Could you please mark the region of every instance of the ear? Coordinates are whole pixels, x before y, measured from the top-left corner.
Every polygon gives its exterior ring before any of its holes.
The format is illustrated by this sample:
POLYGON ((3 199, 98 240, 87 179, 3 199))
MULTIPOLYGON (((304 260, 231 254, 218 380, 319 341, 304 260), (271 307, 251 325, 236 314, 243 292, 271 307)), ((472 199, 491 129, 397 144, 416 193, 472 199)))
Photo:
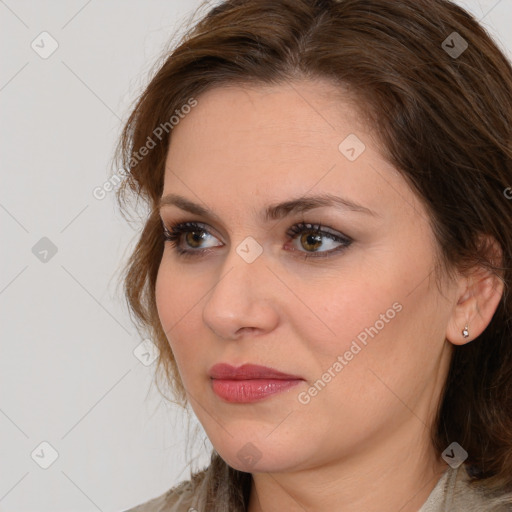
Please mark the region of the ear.
MULTIPOLYGON (((504 288, 503 279, 482 266, 478 266, 459 278, 458 284, 457 301, 453 308, 453 312, 446 329, 446 338, 455 345, 463 345, 470 342, 479 336, 488 326, 497 308, 502 297, 504 288), (467 324, 469 335, 466 339, 462 333, 467 324)), ((484 241, 490 248, 491 254, 490 261, 495 265, 502 266, 502 250, 494 238, 488 237, 484 241)))

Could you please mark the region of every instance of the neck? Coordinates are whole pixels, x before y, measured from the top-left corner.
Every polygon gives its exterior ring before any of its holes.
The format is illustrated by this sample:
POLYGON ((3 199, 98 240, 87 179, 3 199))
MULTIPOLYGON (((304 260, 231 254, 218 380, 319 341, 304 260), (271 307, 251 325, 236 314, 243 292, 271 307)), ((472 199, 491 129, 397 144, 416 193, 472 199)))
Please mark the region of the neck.
POLYGON ((254 473, 252 483, 248 512, 276 512, 284 510, 292 512, 319 512, 324 510, 379 512, 417 512, 426 500, 444 472, 449 468, 442 459, 438 458, 430 445, 426 431, 417 418, 413 417, 410 422, 417 422, 417 429, 411 429, 411 425, 406 425, 399 431, 395 431, 392 437, 378 442, 378 449, 368 446, 352 455, 343 456, 320 467, 310 467, 293 472, 267 473, 254 473), (422 446, 417 439, 426 439, 422 446))

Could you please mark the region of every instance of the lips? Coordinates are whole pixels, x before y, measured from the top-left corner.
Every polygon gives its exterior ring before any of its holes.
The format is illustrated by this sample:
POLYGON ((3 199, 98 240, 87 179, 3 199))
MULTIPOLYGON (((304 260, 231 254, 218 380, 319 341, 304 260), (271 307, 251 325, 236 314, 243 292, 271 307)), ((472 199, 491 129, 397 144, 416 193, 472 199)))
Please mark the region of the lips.
POLYGON ((237 368, 225 363, 215 364, 210 370, 209 375, 213 379, 236 380, 272 379, 285 380, 303 380, 302 377, 284 373, 268 367, 250 364, 245 364, 237 368))
POLYGON ((268 367, 258 365, 246 364, 237 368, 227 364, 221 363, 213 366, 210 370, 211 384, 213 392, 219 397, 227 402, 234 403, 250 403, 264 399, 284 391, 295 386, 304 380, 298 376, 284 373, 268 367))

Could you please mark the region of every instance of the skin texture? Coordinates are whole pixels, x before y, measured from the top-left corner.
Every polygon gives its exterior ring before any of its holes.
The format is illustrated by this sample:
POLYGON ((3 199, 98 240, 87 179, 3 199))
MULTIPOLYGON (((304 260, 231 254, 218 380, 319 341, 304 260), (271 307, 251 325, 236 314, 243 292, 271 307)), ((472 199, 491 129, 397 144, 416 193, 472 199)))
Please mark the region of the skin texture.
POLYGON ((353 105, 342 100, 328 81, 298 81, 270 87, 223 86, 200 95, 197 106, 174 128, 166 166, 163 196, 173 192, 214 211, 220 220, 189 213, 173 205, 161 207, 161 216, 168 229, 176 222, 199 222, 208 232, 202 241, 183 234, 178 246, 193 251, 210 248, 209 253, 189 258, 180 257, 170 242, 166 242, 156 284, 157 308, 193 409, 218 453, 234 468, 254 474, 249 512, 350 510, 416 512, 448 466, 436 456, 429 442, 429 431, 448 370, 452 345, 470 342, 487 327, 502 294, 501 284, 483 272, 445 283, 441 292, 434 282, 435 241, 424 208, 395 168, 385 161, 353 105), (262 364, 305 379, 295 387, 252 404, 229 404, 212 392, 208 370, 218 362, 262 364), (375 215, 324 207, 265 223, 259 215, 267 205, 321 192, 342 196, 373 210, 375 215), (394 303, 402 307, 357 352, 306 405, 297 400, 350 349, 359 334, 382 318, 394 303), (288 228, 300 222, 321 224, 326 230, 350 237, 354 241, 342 251, 321 259, 313 256, 343 245, 324 236, 316 247, 304 236, 287 237, 288 228), (355 134, 367 147, 355 161, 350 161, 337 147, 350 134, 355 134), (245 262, 236 249, 250 235, 264 250, 252 263, 245 262), (260 454, 250 463, 239 457, 251 442, 260 454), (460 333, 468 321, 471 336, 465 340, 460 333))

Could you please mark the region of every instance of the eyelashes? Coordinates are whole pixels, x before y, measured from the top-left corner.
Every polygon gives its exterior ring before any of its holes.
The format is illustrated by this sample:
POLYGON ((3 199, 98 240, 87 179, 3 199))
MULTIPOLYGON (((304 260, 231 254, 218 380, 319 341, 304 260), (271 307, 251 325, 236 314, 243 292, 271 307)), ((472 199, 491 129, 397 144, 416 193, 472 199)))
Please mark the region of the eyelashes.
MULTIPOLYGON (((305 259, 312 258, 321 258, 328 257, 341 252, 347 249, 352 244, 353 240, 349 237, 340 233, 331 231, 319 224, 310 224, 302 222, 290 227, 286 233, 286 235, 290 241, 298 240, 300 247, 309 246, 314 250, 307 250, 303 251, 295 248, 291 252, 296 253, 305 259), (342 245, 328 251, 319 251, 326 243, 322 240, 326 240, 330 243, 337 243, 342 245)), ((207 241, 208 237, 217 238, 210 233, 205 225, 195 222, 181 222, 171 225, 169 228, 163 225, 163 237, 164 241, 169 243, 178 256, 185 258, 195 258, 200 257, 212 252, 212 247, 185 249, 181 247, 182 237, 184 237, 188 247, 207 241)), ((215 244, 213 247, 219 247, 215 244)))

